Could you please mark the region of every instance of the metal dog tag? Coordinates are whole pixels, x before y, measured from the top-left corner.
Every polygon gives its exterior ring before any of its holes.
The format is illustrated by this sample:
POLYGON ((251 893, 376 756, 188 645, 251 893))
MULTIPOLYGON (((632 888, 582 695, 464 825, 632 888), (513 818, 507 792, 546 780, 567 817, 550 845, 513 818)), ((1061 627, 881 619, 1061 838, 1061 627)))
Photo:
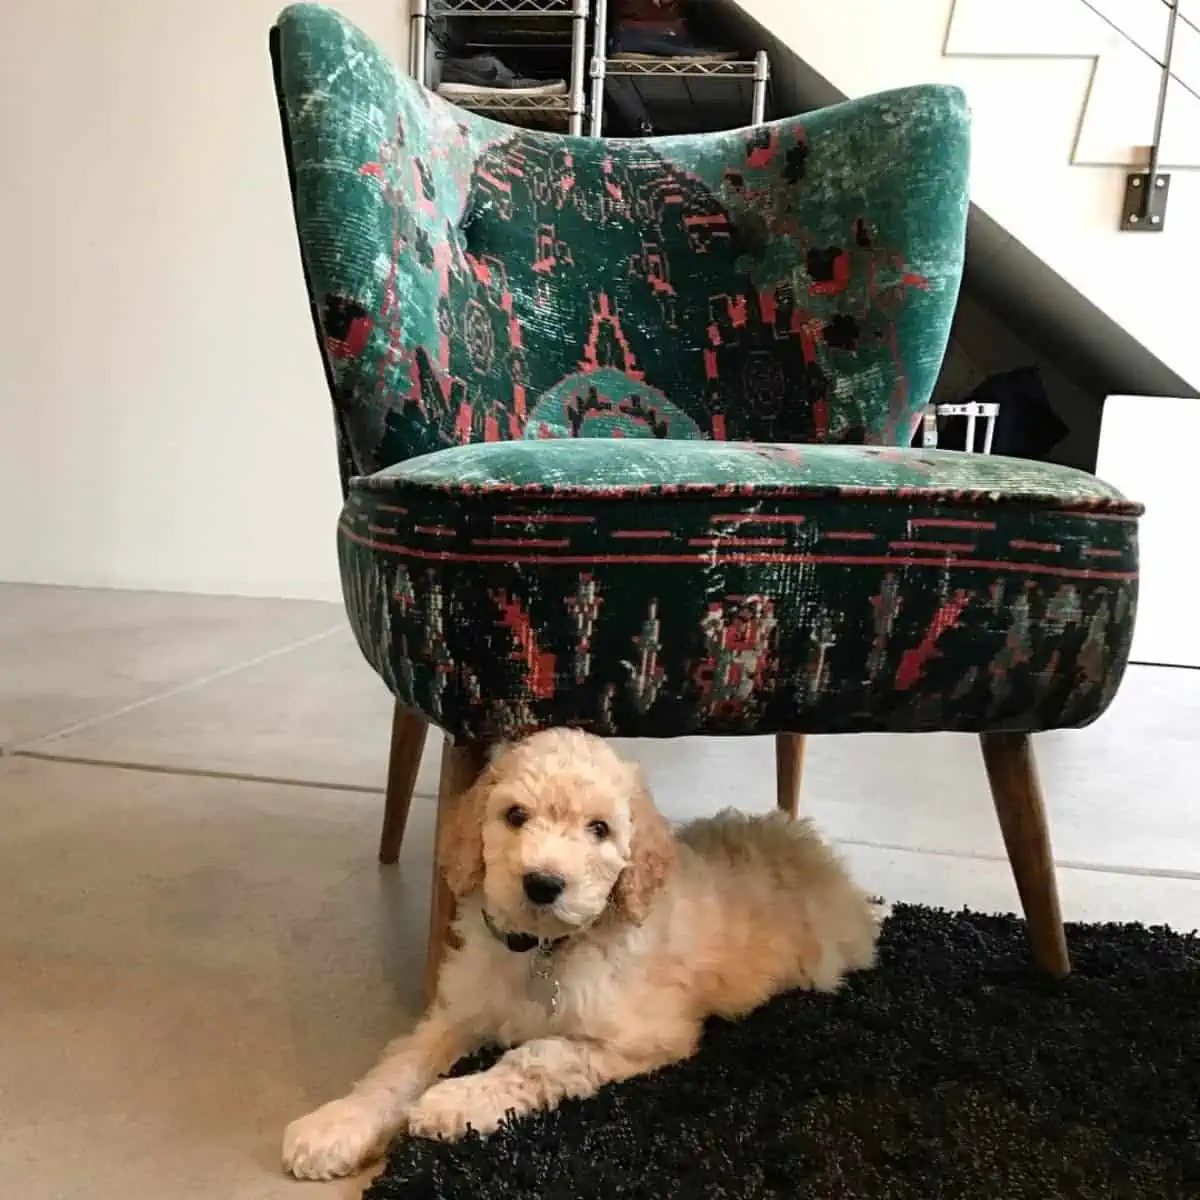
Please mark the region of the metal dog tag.
POLYGON ((556 1014, 559 1006, 560 986, 555 974, 553 951, 542 946, 533 951, 530 962, 530 974, 528 982, 528 993, 530 998, 537 1003, 551 1016, 556 1014))

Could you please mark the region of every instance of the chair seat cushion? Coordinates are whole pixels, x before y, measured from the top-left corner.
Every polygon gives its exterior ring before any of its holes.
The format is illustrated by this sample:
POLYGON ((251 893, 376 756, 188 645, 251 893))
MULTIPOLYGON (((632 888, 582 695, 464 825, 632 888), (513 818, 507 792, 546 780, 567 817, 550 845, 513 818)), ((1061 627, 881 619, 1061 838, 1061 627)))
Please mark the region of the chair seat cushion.
POLYGON ((338 533, 344 593, 359 645, 396 696, 457 739, 509 737, 566 722, 621 736, 951 730, 1036 730, 1088 724, 1110 704, 1128 657, 1137 591, 1137 506, 1087 473, 1041 463, 960 453, 856 446, 784 445, 605 438, 471 444, 428 454, 352 482, 338 533))

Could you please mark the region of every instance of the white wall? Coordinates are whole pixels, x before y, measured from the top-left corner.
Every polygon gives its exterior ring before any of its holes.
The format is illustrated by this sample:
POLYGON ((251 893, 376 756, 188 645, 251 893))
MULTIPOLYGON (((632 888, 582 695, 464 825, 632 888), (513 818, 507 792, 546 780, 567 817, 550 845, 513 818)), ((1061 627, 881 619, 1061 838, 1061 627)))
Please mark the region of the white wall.
MULTIPOLYGON (((1095 54, 1111 44, 1111 31, 1078 0, 844 0, 737 0, 738 5, 843 93, 853 96, 911 83, 941 81, 965 87, 974 113, 972 199, 990 216, 1188 382, 1200 387, 1200 337, 1196 337, 1194 283, 1200 269, 1200 169, 1174 169, 1166 228, 1161 234, 1121 234, 1117 228, 1126 169, 1119 166, 1085 166, 1072 163, 1076 153, 1103 161, 1114 149, 1098 132, 1097 109, 1087 121, 1089 96, 1100 80, 1095 54)), ((1113 94, 1122 99, 1125 118, 1116 137, 1140 146, 1150 143, 1158 75, 1136 51, 1121 51, 1119 60, 1109 55, 1099 106, 1111 115, 1113 94)), ((1195 159, 1192 133, 1200 129, 1197 101, 1173 89, 1172 155, 1175 164, 1195 159)), ((1184 34, 1185 68, 1192 74, 1194 37, 1184 34)), ((1185 10, 1200 19, 1196 0, 1185 0, 1185 10)), ((1122 9, 1116 0, 1104 0, 1117 17, 1122 9)))
MULTIPOLYGON (((282 0, 87 0, 24 0, 5 6, 0 50, 0 580, 302 597, 337 597, 334 525, 340 504, 330 407, 308 314, 287 189, 266 39, 282 0)), ((407 32, 403 0, 344 0, 339 6, 405 63, 407 32)))

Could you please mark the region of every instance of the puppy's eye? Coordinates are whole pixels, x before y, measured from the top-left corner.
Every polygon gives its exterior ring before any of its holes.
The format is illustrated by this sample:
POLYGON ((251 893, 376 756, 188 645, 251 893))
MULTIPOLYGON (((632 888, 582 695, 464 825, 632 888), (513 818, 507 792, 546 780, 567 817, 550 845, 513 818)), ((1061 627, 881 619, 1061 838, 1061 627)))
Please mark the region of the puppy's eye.
POLYGON ((513 805, 506 810, 502 818, 510 828, 517 829, 521 828, 526 822, 528 818, 528 812, 518 805, 513 805))
POLYGON ((592 820, 587 827, 589 832, 598 840, 605 840, 611 833, 609 825, 604 820, 592 820))

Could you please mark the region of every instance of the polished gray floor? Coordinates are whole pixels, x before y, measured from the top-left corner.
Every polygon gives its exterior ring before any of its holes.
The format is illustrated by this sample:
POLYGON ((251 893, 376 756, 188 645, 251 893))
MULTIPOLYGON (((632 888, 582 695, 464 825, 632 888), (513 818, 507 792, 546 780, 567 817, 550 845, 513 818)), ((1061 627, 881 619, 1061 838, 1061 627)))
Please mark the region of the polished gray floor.
MULTIPOLYGON (((390 700, 357 653, 338 607, 319 604, 0 586, 0 1194, 28 1200, 170 1197, 240 1200, 357 1195, 362 1184, 302 1185, 282 1180, 275 1164, 285 1121, 344 1086, 416 1012, 427 903, 432 805, 418 801, 399 868, 381 869, 374 864, 390 700)), ((1089 730, 1038 740, 1066 912, 1070 919, 1159 921, 1190 930, 1200 921, 1200 673, 1135 667, 1111 714, 1089 730)), ((842 846, 865 884, 892 899, 1010 911, 1016 903, 975 744, 969 737, 814 739, 806 768, 805 807, 842 846)), ((666 813, 676 819, 730 805, 763 810, 773 803, 773 754, 769 740, 633 743, 666 813)), ((431 741, 417 788, 431 796, 438 749, 431 741)))

